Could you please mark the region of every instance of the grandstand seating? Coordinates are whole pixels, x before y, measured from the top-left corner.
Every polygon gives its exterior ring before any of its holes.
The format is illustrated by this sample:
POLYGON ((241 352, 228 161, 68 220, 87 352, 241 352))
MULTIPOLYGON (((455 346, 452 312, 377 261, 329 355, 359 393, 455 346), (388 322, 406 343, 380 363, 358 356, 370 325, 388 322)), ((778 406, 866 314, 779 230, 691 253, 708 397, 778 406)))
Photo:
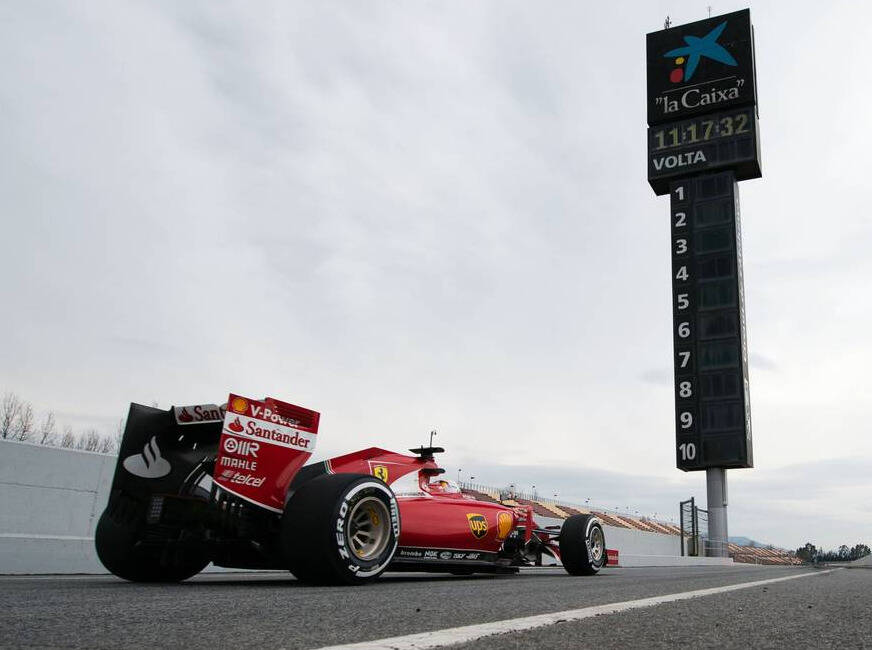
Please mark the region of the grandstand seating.
MULTIPOLYGON (((535 516, 564 519, 577 514, 594 514, 606 525, 623 528, 676 536, 681 534, 680 528, 672 523, 657 521, 647 517, 638 518, 610 511, 594 510, 583 507, 523 497, 517 494, 514 499, 500 500, 500 490, 477 485, 474 487, 463 486, 463 492, 479 500, 517 507, 532 506, 535 516)), ((736 562, 744 563, 778 565, 794 565, 803 563, 790 551, 772 547, 742 546, 731 543, 727 545, 729 556, 736 562)))
POLYGON ((674 534, 667 526, 658 522, 649 519, 644 522, 652 527, 653 531, 663 534, 674 534))
POLYGON ((546 501, 537 501, 538 504, 550 512, 552 517, 556 516, 556 517, 564 519, 568 517, 569 515, 557 505, 546 501))
POLYGON ((463 488, 463 492, 473 497, 478 500, 487 502, 500 503, 499 499, 492 496, 487 492, 477 490, 469 488, 463 488))
POLYGON ((516 500, 521 506, 533 506, 534 514, 543 517, 554 518, 554 513, 545 508, 538 502, 518 497, 516 500))
POLYGON ((611 515, 601 511, 590 511, 602 520, 605 524, 617 527, 626 528, 630 528, 630 526, 619 519, 611 515))

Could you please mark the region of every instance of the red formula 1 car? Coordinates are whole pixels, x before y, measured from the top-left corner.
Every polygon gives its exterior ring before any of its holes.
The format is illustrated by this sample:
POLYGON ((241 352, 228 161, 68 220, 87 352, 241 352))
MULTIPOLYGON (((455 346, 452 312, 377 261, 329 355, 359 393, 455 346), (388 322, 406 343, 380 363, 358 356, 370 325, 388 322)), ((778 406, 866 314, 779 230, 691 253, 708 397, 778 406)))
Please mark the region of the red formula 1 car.
POLYGON ((525 565, 540 564, 544 553, 559 559, 571 575, 594 575, 607 561, 602 523, 591 515, 570 516, 561 527, 540 528, 534 521, 532 509, 473 499, 443 477, 433 455, 444 450, 428 446, 411 450, 414 455, 399 454, 373 447, 306 466, 317 439, 319 413, 273 399, 255 400, 231 394, 226 406, 200 405, 166 410, 131 404, 108 504, 100 519, 95 538, 98 557, 114 575, 133 581, 179 581, 196 574, 212 562, 219 566, 258 569, 288 569, 303 582, 322 584, 355 584, 372 580, 387 569, 471 574, 476 572, 511 573, 525 565))

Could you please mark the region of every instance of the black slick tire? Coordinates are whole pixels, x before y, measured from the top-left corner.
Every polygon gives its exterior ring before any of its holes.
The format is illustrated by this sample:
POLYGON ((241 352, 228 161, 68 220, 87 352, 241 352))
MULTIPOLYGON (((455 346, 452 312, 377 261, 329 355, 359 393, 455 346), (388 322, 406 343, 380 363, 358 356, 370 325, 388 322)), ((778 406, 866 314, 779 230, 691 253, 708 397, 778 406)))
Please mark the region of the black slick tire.
POLYGON ((118 577, 133 582, 180 582, 202 571, 209 564, 209 559, 202 553, 194 549, 177 548, 170 553, 159 549, 146 549, 138 544, 142 535, 142 527, 135 522, 107 509, 100 518, 95 534, 95 544, 98 557, 105 568, 118 577))
POLYGON ((336 584, 357 585, 373 580, 387 568, 396 551, 400 528, 399 511, 395 496, 386 484, 373 476, 362 474, 327 474, 303 483, 286 504, 281 523, 281 543, 288 569, 301 581, 312 584, 336 584))
POLYGON ((565 520, 559 536, 559 545, 561 560, 566 571, 571 575, 595 575, 607 562, 604 532, 600 520, 592 515, 573 515, 565 520))

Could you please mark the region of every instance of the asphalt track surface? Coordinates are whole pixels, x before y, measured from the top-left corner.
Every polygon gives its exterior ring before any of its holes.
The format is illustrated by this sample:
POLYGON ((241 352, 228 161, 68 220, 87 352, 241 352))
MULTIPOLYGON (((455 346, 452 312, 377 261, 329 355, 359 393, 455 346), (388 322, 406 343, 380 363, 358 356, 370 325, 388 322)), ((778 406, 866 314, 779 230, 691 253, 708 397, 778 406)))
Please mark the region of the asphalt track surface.
POLYGON ((163 647, 214 648, 235 647, 310 648, 359 642, 470 625, 803 574, 810 576, 528 630, 479 639, 455 647, 519 648, 540 647, 653 647, 808 648, 831 647, 872 648, 872 570, 838 570, 827 573, 810 568, 738 567, 607 569, 594 578, 572 578, 559 569, 534 570, 515 576, 460 577, 419 574, 388 574, 374 584, 362 587, 306 587, 283 573, 205 574, 178 585, 139 585, 104 576, 34 577, 0 577, 0 646, 52 648, 163 647))

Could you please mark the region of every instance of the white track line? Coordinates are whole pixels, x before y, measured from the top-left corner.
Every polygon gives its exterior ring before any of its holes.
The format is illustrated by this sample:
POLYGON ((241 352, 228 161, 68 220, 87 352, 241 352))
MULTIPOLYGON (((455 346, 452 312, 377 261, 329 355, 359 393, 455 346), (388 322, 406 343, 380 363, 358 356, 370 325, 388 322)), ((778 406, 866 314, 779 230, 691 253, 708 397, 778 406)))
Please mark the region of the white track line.
POLYGON ((580 620, 600 615, 611 614, 673 602, 745 589, 785 581, 808 577, 819 576, 832 572, 837 569, 831 569, 777 578, 756 581, 666 595, 527 617, 466 626, 350 644, 325 647, 320 650, 333 650, 353 648, 375 650, 398 650, 432 648, 471 641, 491 635, 528 630, 564 622, 580 620))

